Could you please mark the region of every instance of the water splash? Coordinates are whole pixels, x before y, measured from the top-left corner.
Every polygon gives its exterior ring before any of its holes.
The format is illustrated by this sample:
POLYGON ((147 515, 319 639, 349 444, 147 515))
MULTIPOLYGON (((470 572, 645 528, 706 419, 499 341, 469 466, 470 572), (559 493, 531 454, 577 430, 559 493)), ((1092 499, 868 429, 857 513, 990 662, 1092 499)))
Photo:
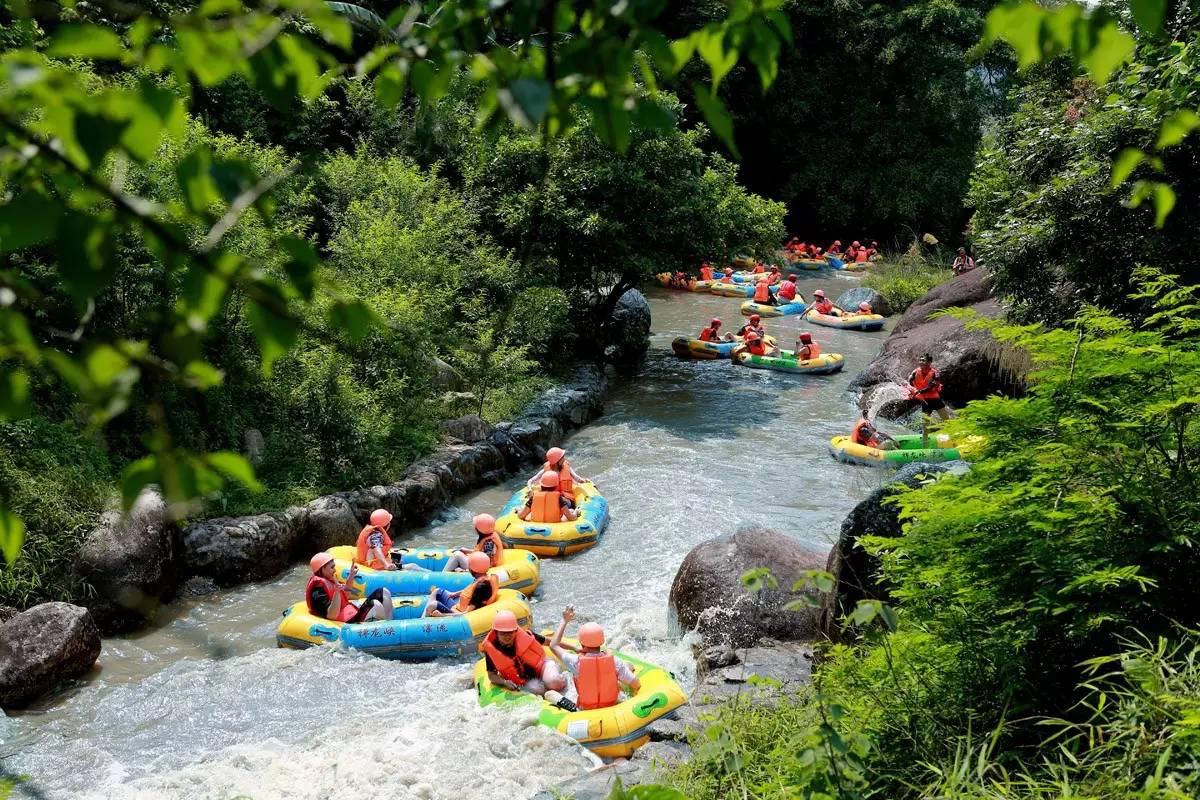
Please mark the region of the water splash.
POLYGON ((902 403, 909 398, 909 385, 891 381, 874 385, 867 398, 868 404, 865 410, 869 419, 874 420, 883 408, 890 403, 902 403))

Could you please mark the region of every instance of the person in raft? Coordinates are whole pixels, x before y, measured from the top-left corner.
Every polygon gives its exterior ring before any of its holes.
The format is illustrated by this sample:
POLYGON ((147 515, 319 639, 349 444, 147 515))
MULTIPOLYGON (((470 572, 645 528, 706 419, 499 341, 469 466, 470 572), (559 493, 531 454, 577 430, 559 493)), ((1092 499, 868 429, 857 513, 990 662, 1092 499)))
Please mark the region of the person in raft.
POLYGON ((352 588, 357 572, 358 563, 352 563, 346 581, 340 585, 335 581, 335 565, 333 555, 323 552, 315 555, 310 559, 311 576, 306 587, 305 596, 307 608, 310 614, 319 618, 350 624, 356 624, 372 620, 391 620, 393 615, 393 606, 391 594, 386 588, 379 588, 357 604, 351 601, 348 593, 352 588))
POLYGON ((515 691, 523 691, 540 696, 545 695, 549 689, 557 692, 566 688, 566 679, 561 673, 553 659, 547 657, 543 647, 545 639, 538 634, 520 629, 514 612, 503 610, 496 614, 490 631, 481 642, 479 649, 484 655, 487 674, 491 683, 515 691))
POLYGON ((773 264, 765 281, 769 286, 773 286, 781 282, 782 274, 778 265, 773 264))
POLYGON ((733 283, 733 275, 734 271, 732 267, 725 267, 723 271, 723 276, 720 281, 722 283, 733 283))
POLYGON ((422 617, 450 616, 466 613, 494 603, 499 598, 499 584, 497 576, 487 573, 492 564, 488 556, 481 552, 473 552, 468 557, 468 569, 475 580, 470 586, 456 592, 450 592, 444 589, 432 587, 422 617))
POLYGON ((531 491, 524 507, 517 512, 518 517, 525 521, 545 523, 555 523, 563 521, 574 521, 579 515, 570 502, 559 490, 560 482, 560 474, 552 470, 544 470, 539 480, 540 487, 531 491))
POLYGON ((577 654, 565 651, 562 640, 566 627, 574 618, 574 607, 567 604, 562 613, 562 621, 550 641, 549 647, 570 672, 576 689, 578 708, 586 710, 610 707, 620 702, 620 687, 624 686, 631 695, 639 691, 641 686, 629 665, 603 650, 605 638, 603 629, 597 623, 586 623, 580 626, 579 635, 580 649, 577 654))
POLYGON ((755 331, 750 331, 745 336, 743 348, 752 355, 763 356, 770 356, 775 357, 779 355, 779 350, 777 346, 770 346, 764 336, 755 331))
POLYGON ((482 553, 489 558, 490 566, 499 566, 504 549, 504 545, 500 537, 495 530, 495 518, 488 514, 479 514, 474 516, 473 521, 474 529, 477 536, 477 541, 473 548, 458 548, 443 567, 443 571, 465 571, 469 569, 469 558, 474 552, 482 553))
POLYGON ((819 344, 814 341, 810 332, 800 332, 796 344, 794 352, 797 360, 802 361, 808 361, 819 357, 821 352, 819 344))
POLYGON ((357 563, 379 570, 402 570, 424 572, 428 570, 415 564, 396 564, 390 556, 392 541, 387 532, 393 517, 386 509, 378 508, 371 513, 368 524, 359 533, 356 544, 356 559, 357 563))
POLYGON ((921 356, 919 364, 909 375, 907 381, 909 385, 909 398, 919 406, 925 415, 937 414, 943 421, 950 419, 950 413, 940 395, 942 386, 939 372, 933 365, 933 357, 927 353, 921 356))
POLYGON ((543 474, 550 471, 557 472, 559 477, 558 490, 567 501, 571 508, 575 507, 574 485, 584 483, 588 481, 574 471, 570 463, 566 460, 565 451, 559 447, 550 447, 546 453, 546 460, 541 470, 528 480, 526 485, 532 490, 534 486, 540 482, 543 474))
POLYGON ((876 428, 868 418, 867 414, 864 410, 852 429, 851 440, 856 444, 882 450, 889 450, 896 449, 898 445, 896 440, 876 428))
POLYGON ((826 251, 828 255, 835 256, 840 256, 842 253, 842 244, 841 240, 835 240, 826 251))
POLYGON ((753 296, 753 302, 762 305, 774 306, 776 302, 774 295, 770 290, 770 286, 768 281, 764 280, 756 283, 753 296))
POLYGON ((796 283, 797 277, 795 273, 790 273, 785 280, 780 283, 779 288, 776 293, 777 301, 781 303, 790 303, 795 301, 797 294, 797 287, 796 283))
POLYGON ((858 313, 866 315, 870 315, 874 314, 872 307, 868 302, 864 301, 859 303, 858 309, 858 313))
POLYGON ((707 262, 703 262, 700 268, 700 280, 711 281, 713 278, 713 267, 707 262))
POLYGON ((726 333, 722 335, 719 330, 723 321, 718 318, 713 318, 708 326, 701 331, 698 337, 700 341, 710 342, 733 341, 734 337, 732 333, 726 333))
POLYGON ((683 289, 689 288, 691 281, 685 273, 681 271, 676 271, 670 279, 669 283, 671 287, 683 289))
POLYGON ((823 290, 818 289, 814 293, 814 300, 812 307, 816 312, 827 316, 840 316, 841 314, 838 308, 827 297, 823 290))
POLYGON ((765 337, 766 333, 764 328, 761 323, 761 315, 757 314, 752 314, 744 325, 737 331, 737 337, 743 338, 751 331, 756 332, 761 336, 765 337))
POLYGON ((967 253, 965 247, 959 247, 955 258, 952 263, 952 269, 955 275, 960 275, 975 269, 976 264, 973 259, 967 253))

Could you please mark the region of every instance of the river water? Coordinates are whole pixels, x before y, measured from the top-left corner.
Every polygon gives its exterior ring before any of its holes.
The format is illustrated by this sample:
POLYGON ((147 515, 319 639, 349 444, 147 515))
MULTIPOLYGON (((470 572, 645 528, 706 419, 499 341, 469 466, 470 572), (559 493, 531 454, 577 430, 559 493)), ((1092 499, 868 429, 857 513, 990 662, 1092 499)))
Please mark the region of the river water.
MULTIPOLYGON (((533 712, 478 708, 466 662, 402 663, 324 649, 285 651, 274 647, 274 628, 281 611, 301 596, 307 571, 301 565, 272 581, 175 603, 170 624, 141 634, 106 640, 98 668, 88 681, 40 708, 0 721, 0 757, 6 770, 30 778, 16 796, 55 798, 306 798, 387 796, 396 800, 479 797, 521 798, 594 767, 597 761, 581 748, 534 724, 533 712)), ((849 431, 855 411, 846 383, 877 351, 885 334, 812 328, 824 351, 845 354, 847 371, 831 377, 798 376, 734 367, 728 362, 678 361, 669 350, 672 337, 698 332, 713 315, 737 325, 739 300, 655 289, 649 294, 654 316, 652 348, 645 365, 634 375, 614 377, 603 418, 571 436, 565 445, 579 474, 594 479, 611 502, 612 523, 596 548, 565 560, 542 560, 542 587, 532 606, 538 627, 553 627, 565 602, 576 605, 580 619, 602 623, 612 644, 669 668, 689 687, 692 680, 691 642, 668 631, 666 600, 674 573, 688 549, 707 538, 747 526, 778 527, 813 548, 828 549, 846 512, 880 482, 881 472, 834 462, 826 452, 830 437, 849 431)), ((446 546, 468 543, 472 513, 498 510, 521 480, 466 496, 428 527, 402 538, 407 545, 446 546)), ((823 287, 833 296, 854 285, 851 275, 803 276, 803 294, 823 287)), ((766 323, 787 348, 794 342, 799 323, 791 317, 766 323)))

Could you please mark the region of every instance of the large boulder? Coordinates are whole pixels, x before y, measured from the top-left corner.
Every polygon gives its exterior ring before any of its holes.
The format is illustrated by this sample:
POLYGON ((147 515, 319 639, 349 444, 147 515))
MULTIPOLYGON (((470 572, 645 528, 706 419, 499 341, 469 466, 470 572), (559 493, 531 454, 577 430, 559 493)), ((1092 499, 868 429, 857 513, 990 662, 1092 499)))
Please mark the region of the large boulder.
POLYGON ((334 546, 354 544, 358 533, 362 527, 350 501, 350 493, 340 493, 316 498, 304 507, 302 546, 305 550, 315 553, 334 546))
POLYGON ((166 503, 156 490, 148 488, 141 492, 128 513, 110 512, 103 514, 96 528, 87 534, 75 560, 74 573, 76 581, 84 587, 84 601, 101 630, 110 633, 130 631, 139 627, 156 612, 161 603, 174 597, 183 578, 183 551, 179 526, 170 518, 166 503))
POLYGON ((211 578, 219 586, 231 586, 272 577, 282 571, 296 558, 304 554, 303 523, 305 512, 304 508, 293 508, 286 511, 235 518, 219 518, 195 523, 186 527, 183 533, 185 558, 189 574, 211 578))
POLYGON ((625 364, 639 361, 648 349, 652 318, 650 305, 642 293, 635 289, 630 289, 620 297, 612 314, 612 318, 607 327, 607 339, 604 350, 605 357, 610 363, 625 364))
POLYGON ((671 612, 679 625, 686 630, 697 629, 707 645, 748 646, 765 637, 786 640, 814 641, 819 635, 819 615, 815 609, 787 610, 784 605, 800 598, 801 592, 790 591, 792 586, 807 570, 823 570, 827 556, 808 549, 794 539, 776 531, 763 529, 743 529, 731 535, 725 535, 698 545, 686 556, 673 581, 669 600, 671 612), (776 589, 764 588, 752 594, 740 580, 745 572, 760 567, 770 568, 777 585, 776 589))
POLYGON ((840 308, 853 310, 857 309, 860 303, 865 302, 869 303, 874 313, 886 316, 890 315, 892 311, 890 304, 886 297, 875 289, 867 287, 857 287, 844 292, 836 299, 835 304, 840 308))
POLYGON ((841 634, 841 620, 863 599, 889 600, 888 588, 879 575, 880 564, 877 559, 861 547, 860 540, 867 536, 894 538, 902 534, 898 508, 893 501, 903 487, 915 488, 946 473, 961 474, 968 468, 965 462, 913 463, 904 465, 890 480, 856 505, 842 523, 839 538, 829 553, 825 568, 834 578, 834 591, 821 596, 820 625, 824 637, 836 642, 841 634))
POLYGON ((865 410, 895 419, 912 410, 902 386, 923 353, 931 354, 943 381, 943 397, 954 407, 996 393, 1016 395, 1023 391, 1024 364, 1019 355, 1000 346, 988 332, 967 330, 962 320, 944 316, 928 321, 927 316, 935 311, 952 307, 969 308, 982 318, 1001 318, 1004 309, 989 296, 983 270, 977 269, 938 286, 907 310, 893 329, 878 356, 852 380, 849 388, 861 391, 860 406, 865 410))
POLYGON ((100 655, 101 645, 99 631, 89 611, 82 607, 60 602, 53 602, 36 606, 11 618, 0 626, 0 708, 21 708, 64 683, 86 674, 100 655))
POLYGON ((457 418, 441 422, 439 427, 442 434, 451 439, 455 439, 461 442, 470 444, 482 441, 488 438, 493 431, 493 427, 477 415, 469 414, 457 418))

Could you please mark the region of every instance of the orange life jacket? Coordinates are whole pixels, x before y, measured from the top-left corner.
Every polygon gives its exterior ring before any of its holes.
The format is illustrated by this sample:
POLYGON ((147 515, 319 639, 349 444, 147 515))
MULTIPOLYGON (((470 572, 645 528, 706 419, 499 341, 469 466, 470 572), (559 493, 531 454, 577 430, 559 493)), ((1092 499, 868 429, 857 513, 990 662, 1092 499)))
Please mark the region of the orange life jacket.
POLYGON ((491 554, 492 566, 496 566, 501 562, 504 549, 504 545, 500 535, 494 531, 490 534, 480 537, 472 550, 479 552, 486 552, 484 549, 485 544, 490 541, 492 543, 493 549, 491 554))
POLYGON ((702 280, 712 280, 713 276, 713 270, 711 266, 707 265, 703 265, 700 269, 700 275, 702 280))
POLYGON ((700 341, 716 341, 720 335, 717 329, 711 327, 707 327, 700 333, 699 337, 700 341))
POLYGON ((818 300, 814 305, 814 309, 821 314, 829 314, 835 307, 832 301, 827 299, 818 300))
POLYGON ((731 275, 724 275, 721 280, 722 283, 734 283, 733 279, 731 275))
POLYGON ((871 425, 867 420, 863 419, 858 421, 854 427, 851 438, 854 443, 871 447, 877 447, 879 443, 873 435, 869 436, 866 432, 871 429, 871 425))
POLYGON ((940 377, 936 368, 930 367, 928 371, 923 374, 920 366, 913 371, 910 382, 916 390, 915 397, 919 399, 935 399, 940 397, 940 387, 934 384, 934 380, 940 377))
POLYGON ((332 605, 340 602, 340 607, 338 615, 338 621, 347 622, 357 614, 358 609, 350 603, 350 599, 343 588, 334 582, 315 574, 310 577, 306 587, 305 594, 306 604, 311 615, 325 617, 318 614, 312 607, 310 601, 310 595, 314 585, 320 585, 325 591, 332 605))
POLYGON ((496 631, 489 631, 479 647, 490 659, 496 671, 505 679, 522 686, 531 678, 540 677, 546 658, 543 648, 532 634, 522 629, 517 629, 514 640, 515 657, 511 657, 502 652, 495 644, 496 631))
POLYGON ((369 559, 368 552, 368 539, 370 534, 376 530, 383 534, 383 553, 389 553, 392 546, 392 541, 385 530, 372 525, 368 525, 360 531, 357 539, 356 554, 356 560, 361 564, 376 569, 385 569, 387 565, 377 559, 369 559))
POLYGON ((770 301, 770 294, 769 285, 764 281, 757 284, 754 291, 754 302, 759 303, 765 303, 770 301))
POLYGON ((769 274, 766 282, 769 286, 774 285, 780 282, 783 276, 777 271, 776 271, 769 274))
POLYGON ((863 263, 868 261, 870 254, 870 252, 864 248, 865 249, 859 249, 855 256, 855 263, 863 263))
POLYGON ((476 606, 477 608, 486 606, 496 602, 499 596, 499 585, 498 578, 494 575, 488 574, 479 578, 462 592, 455 607, 456 611, 465 612, 473 603, 473 597, 481 581, 489 583, 491 586, 492 592, 489 599, 480 606, 476 606))
POLYGON ((560 477, 558 487, 559 493, 565 495, 569 498, 572 498, 574 494, 574 488, 573 479, 569 462, 563 458, 560 468, 556 468, 552 466, 547 462, 543 465, 543 470, 552 470, 557 471, 560 477))
POLYGON ((616 704, 619 698, 619 686, 615 661, 612 654, 604 652, 593 654, 580 654, 578 658, 578 674, 574 677, 578 695, 577 706, 586 710, 610 707, 616 704))
POLYGON ((753 270, 753 274, 760 274, 765 272, 765 266, 761 263, 756 263, 753 270))
POLYGON ((819 357, 821 352, 819 344, 813 342, 803 346, 797 353, 798 360, 806 361, 814 359, 819 357))
POLYGON ((560 501, 560 492, 553 490, 544 490, 540 489, 533 492, 530 517, 530 521, 546 523, 556 523, 561 521, 562 515, 562 509, 560 501))
POLYGON ((765 356, 767 353, 767 346, 764 340, 761 338, 749 343, 746 346, 748 350, 752 355, 765 356))
POLYGON ((785 281, 781 283, 776 295, 778 299, 790 302, 796 299, 797 290, 795 283, 791 281, 785 281))

